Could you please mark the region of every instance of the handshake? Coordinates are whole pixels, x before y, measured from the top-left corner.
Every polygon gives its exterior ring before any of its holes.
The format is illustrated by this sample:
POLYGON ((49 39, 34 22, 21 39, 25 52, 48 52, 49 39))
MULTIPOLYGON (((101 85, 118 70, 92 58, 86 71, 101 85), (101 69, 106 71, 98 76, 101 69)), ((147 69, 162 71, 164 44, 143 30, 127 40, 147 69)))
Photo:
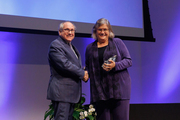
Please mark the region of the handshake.
POLYGON ((86 71, 84 71, 84 74, 83 81, 87 82, 89 78, 88 72, 86 71))

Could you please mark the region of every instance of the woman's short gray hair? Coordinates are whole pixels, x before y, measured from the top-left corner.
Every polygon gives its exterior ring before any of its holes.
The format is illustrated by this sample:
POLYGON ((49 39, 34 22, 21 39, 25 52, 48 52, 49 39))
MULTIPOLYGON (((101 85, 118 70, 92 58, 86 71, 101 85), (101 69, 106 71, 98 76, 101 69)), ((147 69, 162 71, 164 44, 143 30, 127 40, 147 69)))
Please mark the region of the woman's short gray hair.
POLYGON ((112 38, 110 39, 114 38, 115 35, 114 34, 111 26, 109 21, 107 19, 103 18, 102 18, 98 20, 97 21, 93 27, 92 32, 92 38, 96 40, 97 40, 96 33, 98 28, 102 25, 106 24, 108 26, 109 32, 110 33, 109 38, 112 38))

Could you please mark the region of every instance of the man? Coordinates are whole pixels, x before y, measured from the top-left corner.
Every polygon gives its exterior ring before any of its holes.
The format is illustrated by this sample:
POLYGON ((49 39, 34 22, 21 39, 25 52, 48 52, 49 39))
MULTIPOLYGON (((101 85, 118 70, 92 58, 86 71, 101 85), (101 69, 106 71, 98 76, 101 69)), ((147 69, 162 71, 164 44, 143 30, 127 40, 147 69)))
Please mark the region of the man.
POLYGON ((48 53, 48 58, 51 74, 47 92, 47 99, 51 100, 53 104, 54 110, 54 119, 57 120, 72 120, 72 116, 74 108, 74 104, 78 102, 80 99, 82 91, 81 84, 81 78, 85 81, 89 80, 88 79, 88 75, 87 71, 84 71, 81 64, 81 57, 78 51, 71 43, 75 36, 75 26, 70 22, 64 22, 60 24, 58 34, 59 32, 59 37, 53 41, 50 45, 48 53))

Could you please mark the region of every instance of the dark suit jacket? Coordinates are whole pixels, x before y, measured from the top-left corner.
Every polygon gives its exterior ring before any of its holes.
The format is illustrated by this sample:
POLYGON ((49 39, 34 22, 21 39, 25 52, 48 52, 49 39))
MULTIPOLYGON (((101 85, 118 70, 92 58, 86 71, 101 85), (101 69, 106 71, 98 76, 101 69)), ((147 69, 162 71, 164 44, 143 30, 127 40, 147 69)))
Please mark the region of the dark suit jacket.
POLYGON ((81 62, 81 57, 77 49, 73 46, 74 49, 78 57, 79 58, 76 57, 74 53, 71 49, 69 45, 60 37, 59 37, 55 40, 51 42, 48 53, 48 57, 51 74, 47 92, 47 99, 57 101, 68 102, 72 103, 76 103, 79 101, 82 91, 81 83, 81 79, 83 79, 84 75, 84 70, 82 69, 81 62))

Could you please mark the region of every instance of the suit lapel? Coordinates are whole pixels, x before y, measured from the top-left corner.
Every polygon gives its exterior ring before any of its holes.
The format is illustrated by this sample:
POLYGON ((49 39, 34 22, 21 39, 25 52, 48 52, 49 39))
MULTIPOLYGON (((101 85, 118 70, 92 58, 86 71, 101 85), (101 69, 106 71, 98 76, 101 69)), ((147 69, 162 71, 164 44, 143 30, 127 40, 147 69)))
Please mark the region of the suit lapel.
MULTIPOLYGON (((77 64, 81 66, 82 66, 81 63, 81 58, 80 54, 76 48, 76 47, 72 45, 72 46, 78 57, 78 59, 75 54, 68 44, 67 44, 65 40, 64 40, 60 37, 58 37, 58 39, 62 44, 68 53, 71 54, 72 58, 73 56, 73 61, 76 61, 77 64)), ((72 61, 71 59, 70 61, 72 61)))
POLYGON ((76 56, 76 58, 79 62, 81 67, 81 56, 79 52, 78 51, 75 46, 72 45, 72 46, 78 57, 78 59, 76 56))

